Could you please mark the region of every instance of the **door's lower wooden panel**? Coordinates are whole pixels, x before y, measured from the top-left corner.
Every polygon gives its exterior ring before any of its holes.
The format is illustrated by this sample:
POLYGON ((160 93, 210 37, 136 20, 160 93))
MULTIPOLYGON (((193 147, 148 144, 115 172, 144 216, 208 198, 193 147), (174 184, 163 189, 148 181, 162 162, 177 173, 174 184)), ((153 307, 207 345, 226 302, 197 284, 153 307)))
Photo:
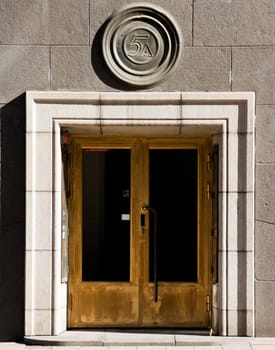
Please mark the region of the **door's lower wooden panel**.
POLYGON ((138 287, 133 285, 121 283, 99 283, 83 282, 75 286, 77 292, 73 293, 71 301, 71 307, 69 311, 69 327, 103 327, 132 326, 136 326, 138 318, 138 287))
POLYGON ((208 314, 206 308, 206 300, 205 289, 196 285, 172 284, 167 285, 160 283, 159 286, 159 295, 158 302, 155 302, 153 297, 154 291, 154 286, 151 284, 144 288, 143 299, 142 324, 144 326, 173 327, 184 327, 188 328, 197 327, 208 327, 208 314))
POLYGON ((138 286, 126 284, 117 284, 96 283, 96 286, 91 287, 92 283, 88 282, 82 282, 77 287, 77 293, 74 293, 69 311, 69 327, 76 328, 95 327, 164 327, 205 328, 209 326, 209 315, 206 308, 206 298, 205 289, 197 286, 171 286, 159 284, 159 298, 158 302, 153 301, 154 288, 152 284, 148 285, 144 288, 141 297, 138 296, 139 290, 138 286))

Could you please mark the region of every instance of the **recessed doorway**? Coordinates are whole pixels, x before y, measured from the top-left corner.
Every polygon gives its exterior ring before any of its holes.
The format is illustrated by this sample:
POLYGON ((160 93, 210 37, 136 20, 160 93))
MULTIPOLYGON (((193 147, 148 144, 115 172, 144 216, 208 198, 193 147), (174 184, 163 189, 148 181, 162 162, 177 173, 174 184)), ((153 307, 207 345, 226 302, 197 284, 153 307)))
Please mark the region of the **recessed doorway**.
MULTIPOLYGON (((92 92, 32 91, 27 93, 26 150, 26 268, 25 335, 56 335, 68 330, 68 310, 73 307, 67 282, 67 209, 64 197, 62 153, 62 130, 66 130, 72 135, 88 135, 100 138, 118 138, 132 135, 144 138, 156 136, 186 140, 193 136, 211 139, 211 145, 217 145, 219 150, 218 157, 218 209, 209 215, 202 214, 203 219, 216 216, 218 225, 217 258, 212 256, 219 264, 216 276, 211 282, 210 309, 213 329, 216 334, 237 336, 242 335, 253 336, 255 332, 254 263, 254 214, 255 94, 248 92, 195 93, 181 92, 92 92)), ((131 227, 140 220, 131 218, 131 227)), ((207 197, 212 194, 211 188, 206 188, 207 197)), ((70 265, 70 275, 74 267, 70 265)), ((134 213, 133 203, 130 211, 134 213)), ((159 296, 161 284, 159 280, 159 296)), ((72 194, 77 192, 72 188, 72 194)), ((151 303, 156 306, 161 304, 151 303)))

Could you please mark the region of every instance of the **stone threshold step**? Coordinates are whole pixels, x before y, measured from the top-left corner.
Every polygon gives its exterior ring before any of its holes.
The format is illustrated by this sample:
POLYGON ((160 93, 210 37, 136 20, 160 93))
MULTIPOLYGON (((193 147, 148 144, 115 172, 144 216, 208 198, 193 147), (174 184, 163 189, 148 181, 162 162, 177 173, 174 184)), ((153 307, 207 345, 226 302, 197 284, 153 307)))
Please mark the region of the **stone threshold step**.
POLYGON ((161 330, 133 330, 125 331, 118 330, 114 331, 98 330, 83 330, 79 331, 73 330, 69 330, 57 336, 27 336, 24 338, 25 344, 30 345, 66 346, 215 346, 227 343, 243 343, 248 341, 248 337, 223 337, 209 336, 209 330, 195 330, 189 331, 171 330, 167 331, 161 330))

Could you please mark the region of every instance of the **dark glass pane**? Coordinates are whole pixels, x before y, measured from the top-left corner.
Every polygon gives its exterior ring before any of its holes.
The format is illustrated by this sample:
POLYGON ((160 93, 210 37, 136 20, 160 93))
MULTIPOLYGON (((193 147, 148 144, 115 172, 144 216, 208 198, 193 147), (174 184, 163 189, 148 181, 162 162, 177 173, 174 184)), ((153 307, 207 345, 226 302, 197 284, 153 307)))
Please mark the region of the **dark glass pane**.
POLYGON ((83 258, 82 279, 85 281, 129 281, 130 261, 130 150, 109 149, 111 150, 83 150, 83 206, 82 210, 83 214, 83 230, 82 253, 83 258))
MULTIPOLYGON (((176 282, 197 282, 197 175, 197 150, 178 150, 150 150, 150 206, 156 210, 157 216, 157 275, 159 281, 176 282)), ((149 271, 150 281, 153 281, 154 272, 153 255, 153 215, 150 213, 150 230, 149 271)))

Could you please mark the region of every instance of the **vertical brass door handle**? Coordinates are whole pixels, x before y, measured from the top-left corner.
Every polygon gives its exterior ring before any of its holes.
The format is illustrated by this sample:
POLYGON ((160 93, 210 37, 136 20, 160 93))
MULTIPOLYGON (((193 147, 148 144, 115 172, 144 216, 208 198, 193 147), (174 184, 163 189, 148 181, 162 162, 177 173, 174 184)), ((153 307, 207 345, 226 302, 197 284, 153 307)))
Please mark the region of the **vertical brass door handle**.
POLYGON ((141 231, 143 235, 145 231, 145 213, 141 213, 140 216, 140 221, 141 231))
POLYGON ((141 233, 143 234, 145 233, 146 219, 146 215, 148 212, 148 208, 145 206, 144 205, 141 209, 140 214, 140 221, 141 233))
POLYGON ((154 264, 153 262, 154 268, 154 301, 158 303, 158 271, 157 248, 157 214, 155 209, 150 207, 144 206, 141 209, 141 222, 142 232, 144 232, 145 218, 145 214, 149 212, 153 213, 154 218, 154 222, 153 220, 154 225, 153 234, 153 258, 154 264))

